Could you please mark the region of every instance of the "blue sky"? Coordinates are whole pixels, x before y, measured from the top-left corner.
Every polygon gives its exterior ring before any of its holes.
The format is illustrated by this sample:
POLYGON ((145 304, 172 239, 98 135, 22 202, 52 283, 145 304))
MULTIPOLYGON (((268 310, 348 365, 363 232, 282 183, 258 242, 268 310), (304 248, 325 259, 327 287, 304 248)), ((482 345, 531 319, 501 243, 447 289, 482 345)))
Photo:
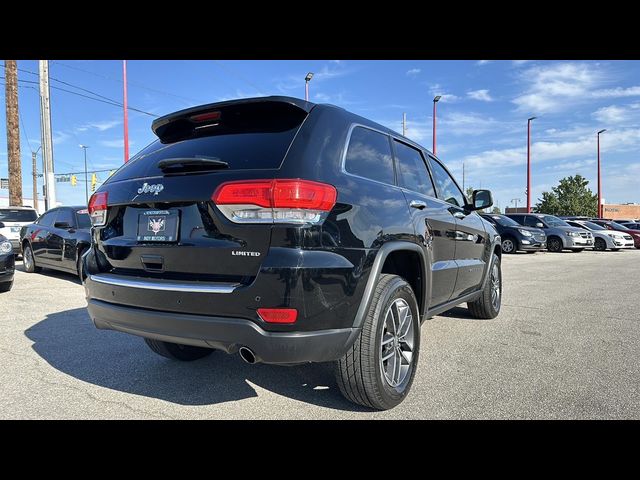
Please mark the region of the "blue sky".
MULTIPOLYGON (((197 104, 242 97, 277 94, 304 97, 304 75, 310 71, 316 73, 310 85, 311 101, 336 104, 401 132, 402 113, 406 111, 408 122, 407 136, 431 149, 432 96, 443 95, 438 107, 438 154, 462 183, 462 163, 466 163, 466 186, 490 188, 498 205, 504 209, 515 198, 526 201, 526 118, 538 115, 532 126, 532 203, 565 176, 579 173, 589 179, 591 190, 596 191, 596 131, 606 127, 608 131, 601 136, 603 172, 603 195, 607 202, 640 202, 640 155, 640 62, 634 61, 188 61, 128 61, 129 105, 158 116, 197 104)), ((52 88, 51 93, 52 124, 56 174, 83 170, 83 153, 78 144, 88 144, 89 169, 114 169, 123 163, 123 142, 122 109, 52 88)), ((122 65, 120 61, 63 61, 50 61, 51 86, 79 91, 60 82, 67 82, 121 102, 122 98, 122 65)), ((21 139, 25 196, 31 196, 31 151, 40 145, 39 104, 36 84, 20 82, 19 103, 22 118, 21 139)), ((155 139, 149 127, 153 117, 130 111, 130 147, 132 155, 155 139)), ((78 204, 84 201, 84 187, 58 183, 58 200, 65 204, 78 204)), ((38 61, 18 61, 19 80, 37 82, 38 61)), ((7 177, 6 123, 0 121, 0 177, 7 177)), ((4 116, 4 87, 0 87, 0 102, 4 116)), ((7 190, 0 190, 0 196, 8 196, 7 190)))

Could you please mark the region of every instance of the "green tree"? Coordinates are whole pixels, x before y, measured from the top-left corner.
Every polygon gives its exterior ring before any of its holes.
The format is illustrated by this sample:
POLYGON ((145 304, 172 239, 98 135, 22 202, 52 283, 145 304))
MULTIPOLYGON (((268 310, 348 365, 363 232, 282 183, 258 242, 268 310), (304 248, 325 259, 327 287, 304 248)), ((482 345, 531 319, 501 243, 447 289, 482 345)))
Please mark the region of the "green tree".
POLYGON ((470 202, 471 202, 473 198, 473 194, 474 188, 472 187, 467 187, 465 191, 466 196, 469 201, 470 202))
POLYGON ((500 214, 502 213, 500 208, 496 206, 493 206, 491 213, 494 214, 500 214))
POLYGON ((544 213, 554 215, 581 216, 597 216, 597 195, 592 192, 587 186, 589 181, 577 173, 577 175, 564 178, 560 180, 558 186, 552 188, 552 192, 543 192, 542 197, 534 207, 534 211, 538 213, 544 213))

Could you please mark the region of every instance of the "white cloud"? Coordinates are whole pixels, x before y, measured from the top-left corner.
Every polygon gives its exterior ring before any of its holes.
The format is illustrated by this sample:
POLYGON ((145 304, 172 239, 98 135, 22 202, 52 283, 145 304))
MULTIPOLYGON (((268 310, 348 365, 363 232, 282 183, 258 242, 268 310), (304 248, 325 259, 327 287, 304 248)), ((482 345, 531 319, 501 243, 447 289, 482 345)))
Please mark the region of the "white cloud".
POLYGON ((546 167, 547 170, 560 171, 574 171, 582 169, 586 167, 590 167, 596 163, 596 159, 585 159, 576 161, 559 163, 546 167))
POLYGON ((491 60, 480 60, 475 63, 476 66, 483 66, 487 64, 491 63, 491 60))
POLYGON ((495 119, 476 113, 467 113, 453 112, 438 116, 438 124, 443 127, 443 131, 446 130, 447 134, 460 135, 481 135, 496 128, 498 123, 495 119))
POLYGON ((429 91, 431 95, 435 96, 440 95, 441 97, 440 101, 450 103, 456 102, 461 99, 457 95, 444 92, 444 88, 439 84, 434 84, 429 87, 429 91))
POLYGON ((108 130, 121 124, 123 122, 120 120, 110 120, 112 121, 107 121, 91 122, 83 126, 85 128, 92 128, 97 130, 101 132, 108 130))
MULTIPOLYGON (((102 146, 110 148, 124 148, 124 140, 122 139, 116 139, 112 140, 102 140, 98 143, 102 146)), ((129 147, 133 146, 135 142, 131 140, 129 140, 129 147)))
POLYGON ((467 96, 472 99, 480 101, 490 102, 494 100, 493 99, 490 95, 488 89, 481 89, 479 90, 471 91, 467 92, 467 96))
POLYGON ((626 108, 614 105, 610 105, 612 106, 603 107, 592 113, 592 117, 599 122, 604 123, 619 123, 625 121, 629 119, 629 113, 626 108))
POLYGON ((603 80, 603 74, 593 64, 579 63, 554 63, 541 66, 534 66, 521 71, 521 79, 528 84, 527 90, 512 100, 517 106, 518 110, 535 113, 553 112, 565 109, 578 101, 582 101, 589 96, 590 91, 603 80))
POLYGON ((513 60, 512 63, 515 67, 521 66, 531 61, 529 60, 513 60))
POLYGON ((614 98, 619 97, 640 96, 640 86, 627 87, 629 88, 618 87, 611 89, 603 89, 592 92, 592 96, 596 98, 614 98))
POLYGON ((414 76, 418 75, 421 71, 421 69, 419 68, 413 68, 409 70, 406 73, 407 76, 414 76))
POLYGON ((56 131, 53 136, 52 139, 54 145, 56 145, 64 143, 67 139, 69 139, 71 135, 70 134, 63 131, 56 131))

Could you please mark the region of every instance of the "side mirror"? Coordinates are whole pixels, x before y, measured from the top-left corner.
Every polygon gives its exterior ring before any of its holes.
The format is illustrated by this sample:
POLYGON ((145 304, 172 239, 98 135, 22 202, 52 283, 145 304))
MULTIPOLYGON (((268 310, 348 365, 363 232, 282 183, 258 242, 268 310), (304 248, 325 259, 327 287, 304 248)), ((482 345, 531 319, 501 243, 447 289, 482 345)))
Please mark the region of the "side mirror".
POLYGON ((69 223, 65 222, 55 222, 54 224, 54 228, 63 229, 68 230, 72 228, 72 227, 69 223))
POLYGON ((0 222, 0 228, 5 228, 5 226, 3 222, 0 222))
POLYGON ((493 204, 493 200, 491 192, 488 190, 474 190, 472 197, 472 210, 480 210, 491 207, 493 204))
POLYGON ((538 228, 545 228, 544 224, 540 222, 539 222, 534 225, 538 228))

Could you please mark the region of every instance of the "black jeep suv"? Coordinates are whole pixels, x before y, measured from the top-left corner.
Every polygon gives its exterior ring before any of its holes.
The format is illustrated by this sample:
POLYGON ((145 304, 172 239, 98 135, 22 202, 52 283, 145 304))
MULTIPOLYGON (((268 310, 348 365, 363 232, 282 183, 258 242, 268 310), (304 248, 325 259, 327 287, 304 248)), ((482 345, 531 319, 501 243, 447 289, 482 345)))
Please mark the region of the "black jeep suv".
POLYGON ((353 402, 379 409, 393 408, 407 396, 417 367, 422 321, 466 301, 475 318, 495 318, 501 306, 501 250, 499 234, 474 211, 492 205, 490 191, 475 190, 471 205, 443 164, 422 147, 384 127, 335 106, 315 104, 288 97, 267 97, 223 102, 188 109, 156 119, 151 127, 158 138, 112 175, 90 198, 89 209, 93 224, 91 248, 82 261, 89 314, 96 327, 142 336, 153 351, 171 359, 196 360, 216 349, 239 354, 245 361, 281 364, 335 361, 337 382, 342 393, 353 402))

